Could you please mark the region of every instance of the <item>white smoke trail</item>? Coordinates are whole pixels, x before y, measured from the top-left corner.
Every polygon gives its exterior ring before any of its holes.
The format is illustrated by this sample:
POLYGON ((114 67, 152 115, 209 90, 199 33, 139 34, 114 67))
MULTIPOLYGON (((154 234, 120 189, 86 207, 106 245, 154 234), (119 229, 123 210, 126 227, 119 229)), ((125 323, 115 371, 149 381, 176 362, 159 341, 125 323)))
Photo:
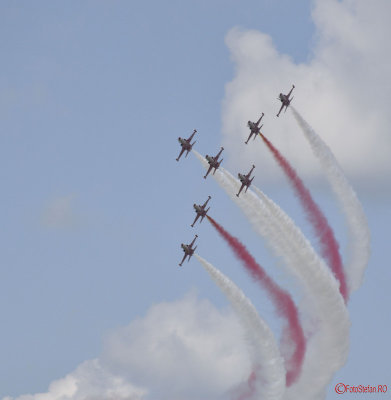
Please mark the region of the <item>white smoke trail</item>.
MULTIPOLYGON (((335 372, 341 368, 346 361, 348 353, 350 320, 343 299, 340 294, 337 282, 323 261, 316 253, 309 242, 289 216, 259 190, 260 198, 255 195, 250 189, 238 198, 236 194, 241 184, 227 171, 220 167, 213 176, 219 184, 238 205, 247 217, 256 232, 266 239, 269 246, 278 257, 283 259, 289 270, 301 283, 304 289, 306 304, 302 305, 310 316, 310 320, 316 324, 314 333, 307 344, 307 351, 301 376, 298 382, 290 387, 286 392, 285 399, 323 399, 325 395, 325 390, 335 372)), ((209 167, 207 161, 194 150, 193 152, 205 167, 209 167)))
POLYGON ((342 170, 330 149, 295 109, 291 107, 294 116, 310 145, 313 152, 320 162, 326 174, 328 180, 344 213, 349 230, 349 240, 348 259, 346 265, 349 293, 357 290, 361 285, 364 273, 368 263, 370 254, 370 234, 368 224, 361 204, 359 201, 355 192, 347 180, 342 170))
MULTIPOLYGON (((317 318, 316 327, 317 331, 308 343, 306 357, 301 376, 296 384, 287 390, 285 399, 307 398, 312 399, 324 399, 325 391, 335 372, 343 366, 347 359, 349 344, 349 329, 350 325, 348 313, 338 287, 338 283, 331 274, 323 260, 319 258, 309 242, 291 218, 276 204, 260 190, 254 186, 255 190, 259 197, 254 199, 254 195, 249 189, 247 202, 242 202, 241 208, 246 213, 250 206, 269 215, 267 219, 263 218, 272 234, 267 236, 274 242, 270 244, 277 254, 282 256, 290 271, 294 273, 305 286, 307 303, 313 301, 312 307, 305 307, 313 320, 317 318), (257 201, 262 203, 262 207, 257 206, 257 201)), ((239 189, 240 184, 227 170, 221 170, 234 187, 234 192, 239 189)), ((261 234, 266 230, 261 225, 260 218, 251 220, 256 231, 261 234)), ((244 201, 247 196, 243 196, 244 201)))
MULTIPOLYGON (((318 332, 314 335, 307 348, 307 356, 303 368, 303 372, 298 384, 287 393, 286 399, 297 399, 303 391, 307 391, 308 386, 317 385, 317 390, 307 398, 321 399, 325 399, 325 390, 333 375, 346 361, 348 352, 349 340, 349 319, 345 305, 331 302, 327 305, 325 300, 326 292, 322 287, 323 302, 323 309, 325 313, 317 325, 318 332), (327 312, 330 313, 328 318, 327 312), (338 318, 342 318, 341 322, 338 318), (338 350, 334 347, 337 346, 338 350)), ((282 235, 287 243, 295 241, 307 241, 291 219, 281 208, 270 199, 258 188, 254 187, 254 190, 267 207, 270 212, 274 217, 274 221, 278 221, 279 230, 279 234, 282 235)), ((329 284, 325 283, 325 285, 329 285, 328 289, 333 292, 332 296, 336 296, 335 289, 329 284)), ((299 256, 296 262, 300 262, 301 258, 304 263, 307 256, 302 257, 294 251, 299 256)), ((288 251, 289 257, 296 256, 288 251)), ((318 295, 313 291, 311 298, 318 295)), ((312 257, 316 257, 313 253, 312 257)))
POLYGON ((252 303, 245 295, 240 288, 236 286, 233 282, 220 271, 196 253, 195 256, 230 302, 245 330, 247 342, 250 346, 250 353, 253 359, 253 366, 257 366, 261 367, 257 371, 256 389, 258 398, 272 400, 281 400, 285 390, 285 375, 286 373, 283 360, 279 352, 278 346, 272 332, 266 323, 261 319, 252 303))

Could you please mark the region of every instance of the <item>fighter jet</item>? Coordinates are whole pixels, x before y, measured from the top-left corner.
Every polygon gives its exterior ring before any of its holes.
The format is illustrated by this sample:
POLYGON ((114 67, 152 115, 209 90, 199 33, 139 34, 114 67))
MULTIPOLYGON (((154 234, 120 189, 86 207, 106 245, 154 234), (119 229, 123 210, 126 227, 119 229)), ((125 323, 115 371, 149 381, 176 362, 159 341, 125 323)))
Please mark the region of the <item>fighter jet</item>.
POLYGON ((278 98, 282 103, 281 107, 277 115, 278 118, 280 114, 284 106, 285 106, 285 113, 286 111, 286 110, 290 104, 293 98, 293 96, 291 99, 289 98, 292 92, 295 87, 295 85, 292 85, 292 89, 290 91, 287 95, 280 93, 278 98))
POLYGON ((180 264, 179 262, 179 266, 183 266, 182 265, 185 260, 187 256, 188 257, 188 261, 190 261, 190 259, 197 247, 193 248, 192 247, 198 235, 195 235, 194 239, 193 240, 190 244, 183 244, 182 242, 181 246, 184 252, 185 253, 181 262, 180 264))
POLYGON ((201 217, 200 224, 204 218, 207 214, 208 210, 209 212, 210 206, 209 208, 205 210, 205 208, 208 202, 211 198, 211 196, 208 196, 208 198, 203 205, 199 205, 195 204, 193 206, 197 214, 194 221, 191 225, 193 228, 194 226, 194 225, 200 216, 202 216, 201 217))
POLYGON ((224 149, 222 146, 221 149, 215 157, 214 157, 207 155, 205 157, 209 164, 209 168, 205 176, 204 177, 205 180, 206 178, 212 169, 214 168, 214 170, 213 174, 215 174, 216 171, 219 167, 223 159, 222 159, 219 161, 218 159, 220 155, 224 149))
POLYGON ((238 175, 239 179, 242 184, 239 191, 236 195, 238 198, 243 188, 246 186, 246 188, 245 192, 247 192, 247 190, 251 184, 254 178, 254 177, 250 179, 250 176, 252 172, 255 167, 255 165, 253 165, 251 169, 247 175, 243 175, 240 173, 238 173, 238 175))
POLYGON ((192 144, 191 141, 197 131, 195 128, 193 132, 191 135, 188 139, 184 139, 180 137, 179 136, 178 140, 182 148, 178 157, 177 159, 176 157, 176 161, 179 161, 180 158, 185 151, 187 151, 187 152, 185 156, 186 158, 188 154, 191 151, 193 146, 196 142, 195 140, 192 144))
POLYGON ((244 143, 248 144, 248 142, 252 136, 253 134, 254 136, 254 140, 259 133, 260 135, 260 129, 262 128, 263 124, 260 127, 259 124, 262 119, 264 115, 263 111, 262 114, 258 121, 256 123, 251 121, 248 121, 248 126, 250 129, 250 134, 246 142, 244 143))

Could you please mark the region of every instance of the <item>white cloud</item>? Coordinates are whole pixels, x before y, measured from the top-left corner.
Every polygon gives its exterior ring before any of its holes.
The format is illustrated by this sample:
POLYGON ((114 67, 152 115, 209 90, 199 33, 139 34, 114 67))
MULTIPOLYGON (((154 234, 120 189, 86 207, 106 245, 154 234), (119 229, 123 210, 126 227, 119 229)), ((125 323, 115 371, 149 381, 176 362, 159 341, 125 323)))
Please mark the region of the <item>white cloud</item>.
POLYGON ((127 377, 137 384, 148 387, 151 392, 151 398, 168 399, 186 398, 190 400, 195 399, 215 398, 220 394, 247 379, 250 372, 249 357, 243 338, 243 332, 235 316, 229 311, 219 311, 208 301, 199 301, 193 295, 174 303, 161 303, 151 308, 145 318, 134 321, 127 327, 116 331, 107 341, 103 358, 113 371, 127 377))
MULTIPOLYGON (((142 400, 147 392, 143 389, 137 387, 129 383, 123 378, 114 375, 102 366, 99 360, 91 360, 83 363, 74 371, 63 378, 55 381, 51 383, 47 393, 43 393, 32 395, 22 395, 15 400, 142 400)), ((10 397, 6 397, 2 400, 14 400, 10 397)))
POLYGON ((256 143, 243 144, 249 133, 247 120, 256 120, 264 112, 264 134, 271 139, 300 172, 310 177, 318 177, 319 167, 301 133, 289 111, 276 118, 280 103, 276 98, 280 92, 289 92, 292 83, 296 85, 293 104, 329 145, 349 176, 364 179, 387 176, 391 170, 391 118, 389 108, 389 94, 391 90, 391 46, 388 39, 391 32, 388 19, 391 12, 391 2, 384 0, 369 2, 365 0, 319 0, 314 2, 313 19, 317 30, 316 43, 309 63, 297 64, 288 56, 278 53, 269 36, 257 31, 241 31, 235 28, 229 32, 226 39, 236 70, 235 79, 227 84, 223 110, 223 143, 231 157, 231 167, 245 171, 254 161, 258 178, 271 179, 281 176, 272 158, 258 138, 256 143))
POLYGON ((136 319, 126 327, 117 330, 108 337, 102 356, 95 360, 86 361, 65 377, 51 383, 46 393, 22 395, 16 398, 6 397, 2 400, 115 400, 177 399, 200 400, 218 398, 228 394, 242 383, 246 381, 250 373, 250 365, 242 330, 234 314, 228 309, 222 311, 215 308, 209 301, 197 299, 192 293, 181 300, 169 303, 161 303, 152 307, 143 318, 136 319))

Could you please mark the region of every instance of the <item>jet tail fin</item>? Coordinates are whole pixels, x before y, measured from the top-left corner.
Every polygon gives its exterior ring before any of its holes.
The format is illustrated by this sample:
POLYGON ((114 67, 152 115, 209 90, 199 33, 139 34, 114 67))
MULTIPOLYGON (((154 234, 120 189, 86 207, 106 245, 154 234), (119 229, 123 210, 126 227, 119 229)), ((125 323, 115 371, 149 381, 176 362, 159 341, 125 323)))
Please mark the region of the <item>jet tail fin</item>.
POLYGON ((194 247, 193 252, 189 257, 188 261, 190 261, 190 258, 193 256, 194 252, 197 248, 197 246, 195 246, 195 249, 194 247))
POLYGON ((200 224, 202 222, 204 218, 207 214, 210 208, 209 206, 209 208, 205 210, 205 214, 201 217, 200 224))
POLYGON ((255 177, 255 175, 250 181, 247 187, 246 188, 245 192, 247 192, 247 191, 249 187, 252 183, 252 182, 255 177))

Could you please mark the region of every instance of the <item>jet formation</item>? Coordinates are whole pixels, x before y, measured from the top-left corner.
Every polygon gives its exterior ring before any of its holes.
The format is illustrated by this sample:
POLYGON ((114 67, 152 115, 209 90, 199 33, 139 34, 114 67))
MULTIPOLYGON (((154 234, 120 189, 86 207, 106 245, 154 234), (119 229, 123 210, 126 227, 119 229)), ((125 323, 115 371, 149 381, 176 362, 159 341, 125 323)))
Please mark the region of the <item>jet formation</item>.
POLYGON ((204 218, 207 214, 210 208, 206 209, 205 208, 207 204, 211 198, 211 196, 208 196, 208 198, 203 205, 200 205, 194 204, 193 207, 195 209, 196 215, 194 222, 191 225, 193 228, 194 226, 199 217, 201 217, 200 224, 204 218))
POLYGON ((184 139, 180 137, 179 136, 178 140, 181 146, 181 150, 179 155, 176 159, 176 161, 179 161, 180 158, 185 151, 186 151, 186 153, 185 157, 187 157, 187 156, 192 149, 193 145, 197 142, 195 140, 192 144, 191 141, 197 131, 195 128, 193 132, 191 135, 188 139, 184 139))
POLYGON ((215 174, 216 171, 219 167, 223 159, 222 159, 219 161, 218 159, 224 149, 222 146, 220 150, 215 157, 207 155, 205 157, 209 164, 209 167, 205 176, 204 177, 205 180, 206 178, 213 168, 214 168, 214 170, 213 174, 215 174))
MULTIPOLYGON (((251 177, 252 173, 256 166, 252 164, 252 169, 246 174, 237 173, 241 186, 236 195, 238 198, 245 187, 244 193, 246 193, 249 187, 250 187, 255 176, 251 177)), ((219 157, 224 149, 222 146, 216 156, 212 156, 206 155, 205 158, 209 165, 208 170, 204 176, 204 180, 214 168, 213 175, 219 167, 223 159, 219 160, 219 157)), ((188 139, 178 138, 181 148, 180 153, 176 160, 178 162, 185 151, 186 153, 185 158, 188 155, 196 141, 192 143, 191 142, 197 130, 195 129, 188 139)), ((207 205, 211 198, 209 195, 208 198, 202 205, 193 204, 193 207, 196 213, 196 217, 191 225, 192 228, 201 216, 200 223, 201 223, 211 207, 206 208, 207 205)), ((262 135, 260 129, 264 126, 259 124, 264 116, 264 112, 255 123, 249 120, 247 124, 250 130, 249 136, 245 142, 246 145, 254 134, 254 140, 258 135, 262 135)), ((285 113, 293 98, 291 94, 296 85, 292 85, 292 87, 288 94, 280 93, 277 99, 281 101, 281 106, 276 116, 278 117, 285 106, 285 113)), ((184 253, 183 259, 179 264, 180 267, 188 256, 188 260, 189 262, 197 247, 192 248, 198 236, 197 233, 191 243, 187 244, 181 244, 181 247, 184 253)))
POLYGON ((190 259, 194 253, 195 249, 196 251, 197 246, 193 248, 194 242, 195 242, 198 235, 195 235, 195 236, 193 240, 190 244, 181 244, 182 249, 184 252, 185 253, 182 260, 179 264, 179 266, 183 266, 182 265, 185 260, 187 256, 188 257, 188 261, 190 261, 190 259))
POLYGON ((282 103, 281 107, 277 115, 278 118, 280 114, 284 106, 285 108, 285 113, 293 98, 289 98, 292 92, 295 87, 295 85, 292 85, 292 87, 288 94, 286 95, 282 93, 279 94, 278 101, 279 99, 282 103))
POLYGON ((253 165, 251 169, 248 173, 249 174, 244 175, 240 173, 238 173, 238 177, 241 183, 241 186, 238 193, 236 195, 238 198, 240 194, 244 187, 246 187, 246 189, 245 191, 246 193, 251 184, 255 176, 253 176, 250 180, 250 176, 252 172, 255 167, 255 165, 253 165))
POLYGON ((263 111, 262 114, 260 118, 259 118, 257 122, 248 121, 248 126, 250 129, 250 134, 245 144, 248 144, 248 142, 251 138, 253 134, 254 136, 254 141, 258 134, 260 134, 260 130, 263 126, 263 123, 260 127, 259 125, 264 115, 263 111))

